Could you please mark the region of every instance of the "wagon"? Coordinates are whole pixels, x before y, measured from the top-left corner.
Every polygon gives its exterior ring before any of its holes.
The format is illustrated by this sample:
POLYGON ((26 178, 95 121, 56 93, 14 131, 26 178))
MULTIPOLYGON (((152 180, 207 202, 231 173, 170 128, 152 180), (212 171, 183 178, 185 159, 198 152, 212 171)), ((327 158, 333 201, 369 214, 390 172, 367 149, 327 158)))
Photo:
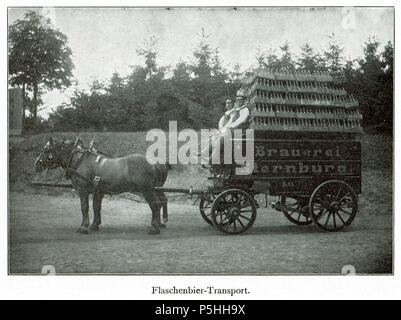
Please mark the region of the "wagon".
MULTIPOLYGON (((277 200, 273 205, 274 209, 283 213, 288 220, 297 225, 307 225, 314 223, 321 229, 327 231, 338 231, 351 224, 358 211, 358 194, 362 192, 361 179, 361 146, 360 137, 363 132, 361 125, 362 116, 358 107, 358 102, 340 86, 346 80, 342 73, 319 73, 260 70, 246 80, 238 93, 248 97, 251 117, 250 126, 255 132, 254 141, 254 170, 250 176, 235 175, 234 167, 229 168, 222 178, 215 177, 215 186, 201 195, 200 212, 206 222, 215 226, 224 233, 239 234, 250 228, 255 220, 258 206, 255 196, 261 194, 276 196, 277 200)), ((236 144, 247 142, 243 139, 236 144)))
POLYGON ((217 227, 222 232, 232 234, 239 234, 250 228, 254 222, 256 217, 258 206, 255 196, 261 194, 277 197, 277 201, 273 203, 273 208, 283 213, 288 220, 297 225, 307 225, 314 223, 321 229, 328 231, 338 231, 351 224, 355 217, 358 209, 357 195, 361 193, 361 146, 360 141, 343 139, 314 136, 297 136, 296 139, 290 136, 275 139, 259 136, 254 140, 255 152, 255 170, 250 176, 235 175, 234 167, 222 177, 214 177, 215 186, 201 194, 200 209, 201 215, 206 222, 217 227))

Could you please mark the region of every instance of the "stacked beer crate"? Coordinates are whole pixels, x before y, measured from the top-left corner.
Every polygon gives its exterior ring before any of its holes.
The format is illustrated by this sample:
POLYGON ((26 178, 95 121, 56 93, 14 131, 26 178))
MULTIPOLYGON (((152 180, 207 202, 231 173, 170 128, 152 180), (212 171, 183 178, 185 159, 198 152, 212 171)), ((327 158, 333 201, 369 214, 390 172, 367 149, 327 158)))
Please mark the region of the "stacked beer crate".
POLYGON ((352 95, 347 94, 342 85, 346 79, 342 73, 333 73, 297 71, 292 72, 284 71, 259 70, 246 80, 239 93, 249 97, 250 121, 250 128, 257 130, 268 131, 325 132, 362 133, 362 116, 357 102, 352 95))

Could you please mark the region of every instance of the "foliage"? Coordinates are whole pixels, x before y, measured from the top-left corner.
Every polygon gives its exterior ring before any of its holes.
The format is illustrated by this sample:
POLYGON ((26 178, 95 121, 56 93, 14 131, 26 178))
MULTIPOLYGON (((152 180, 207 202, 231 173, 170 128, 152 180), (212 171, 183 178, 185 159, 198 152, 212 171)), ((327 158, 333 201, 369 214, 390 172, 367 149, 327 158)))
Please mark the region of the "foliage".
POLYGON ((347 61, 343 56, 344 49, 334 34, 329 35, 324 50, 317 52, 308 42, 301 46, 298 56, 293 53, 289 42, 285 41, 277 50, 270 48, 266 50, 257 47, 254 66, 246 69, 237 63, 232 66, 231 70, 225 68, 218 48, 213 48, 209 43, 209 36, 202 28, 191 61, 180 60, 175 66, 160 66, 158 60, 157 39, 152 37, 145 41, 143 47, 136 52, 144 58, 144 65, 131 66, 129 76, 122 77, 117 73, 113 74, 107 83, 94 82, 89 91, 76 91, 69 104, 60 105, 50 116, 48 122, 54 131, 140 131, 156 128, 168 130, 169 120, 176 120, 179 128, 192 128, 196 129, 216 127, 218 119, 222 115, 225 98, 234 97, 241 84, 241 80, 256 68, 317 71, 343 71, 346 77, 345 89, 358 100, 363 111, 365 127, 377 127, 392 132, 393 104, 393 47, 391 42, 386 44, 383 51, 379 53, 379 43, 374 39, 370 39, 365 43, 363 56, 358 59, 347 61))
POLYGON ((342 56, 344 48, 341 45, 336 38, 336 36, 333 32, 332 34, 328 36, 329 41, 328 42, 328 46, 327 48, 323 53, 325 64, 327 67, 328 71, 334 72, 341 71, 343 67, 343 56, 342 56))
POLYGON ((68 37, 51 26, 50 20, 46 20, 38 13, 31 11, 26 13, 24 19, 18 20, 9 27, 9 81, 12 86, 22 86, 24 89, 33 93, 33 104, 31 107, 32 118, 36 119, 41 91, 45 89, 61 89, 70 86, 72 74, 73 64, 71 58, 72 52, 68 45, 68 37))

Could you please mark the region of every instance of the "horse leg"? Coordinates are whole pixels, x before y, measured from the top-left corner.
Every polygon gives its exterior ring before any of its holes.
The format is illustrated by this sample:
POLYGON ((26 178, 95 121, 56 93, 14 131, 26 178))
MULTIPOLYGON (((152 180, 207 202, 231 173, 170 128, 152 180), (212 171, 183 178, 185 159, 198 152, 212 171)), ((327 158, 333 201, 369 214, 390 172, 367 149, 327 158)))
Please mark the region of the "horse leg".
POLYGON ((149 234, 159 234, 160 232, 160 227, 161 223, 160 218, 160 211, 161 207, 160 200, 157 194, 154 190, 151 190, 144 192, 143 195, 149 206, 152 212, 151 228, 149 230, 149 234))
POLYGON ((77 231, 77 233, 86 234, 88 234, 88 228, 90 223, 89 220, 89 213, 88 215, 89 207, 89 193, 85 191, 79 191, 80 200, 81 204, 82 218, 82 222, 80 227, 77 231))
POLYGON ((99 230, 99 226, 101 223, 101 208, 103 196, 104 196, 103 193, 96 191, 95 191, 93 195, 93 206, 94 216, 93 221, 90 227, 89 228, 90 231, 97 231, 99 230))
POLYGON ((161 203, 162 211, 163 212, 162 219, 161 227, 166 227, 166 224, 168 220, 168 211, 167 207, 168 201, 164 193, 165 192, 158 191, 160 192, 157 192, 159 199, 161 203))

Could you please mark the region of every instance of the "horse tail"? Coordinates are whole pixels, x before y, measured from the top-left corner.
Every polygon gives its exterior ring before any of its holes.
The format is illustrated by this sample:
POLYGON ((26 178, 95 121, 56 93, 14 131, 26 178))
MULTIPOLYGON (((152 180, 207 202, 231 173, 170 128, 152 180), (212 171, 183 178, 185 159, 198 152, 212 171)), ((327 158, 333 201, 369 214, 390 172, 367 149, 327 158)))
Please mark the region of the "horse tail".
POLYGON ((166 160, 166 165, 165 163, 167 171, 171 169, 172 169, 172 165, 170 164, 168 160, 166 160))
POLYGON ((159 163, 154 165, 154 168, 156 176, 155 175, 156 181, 155 179, 156 186, 160 187, 163 186, 166 180, 168 175, 168 171, 171 167, 170 164, 166 163, 167 164, 161 164, 159 163))

